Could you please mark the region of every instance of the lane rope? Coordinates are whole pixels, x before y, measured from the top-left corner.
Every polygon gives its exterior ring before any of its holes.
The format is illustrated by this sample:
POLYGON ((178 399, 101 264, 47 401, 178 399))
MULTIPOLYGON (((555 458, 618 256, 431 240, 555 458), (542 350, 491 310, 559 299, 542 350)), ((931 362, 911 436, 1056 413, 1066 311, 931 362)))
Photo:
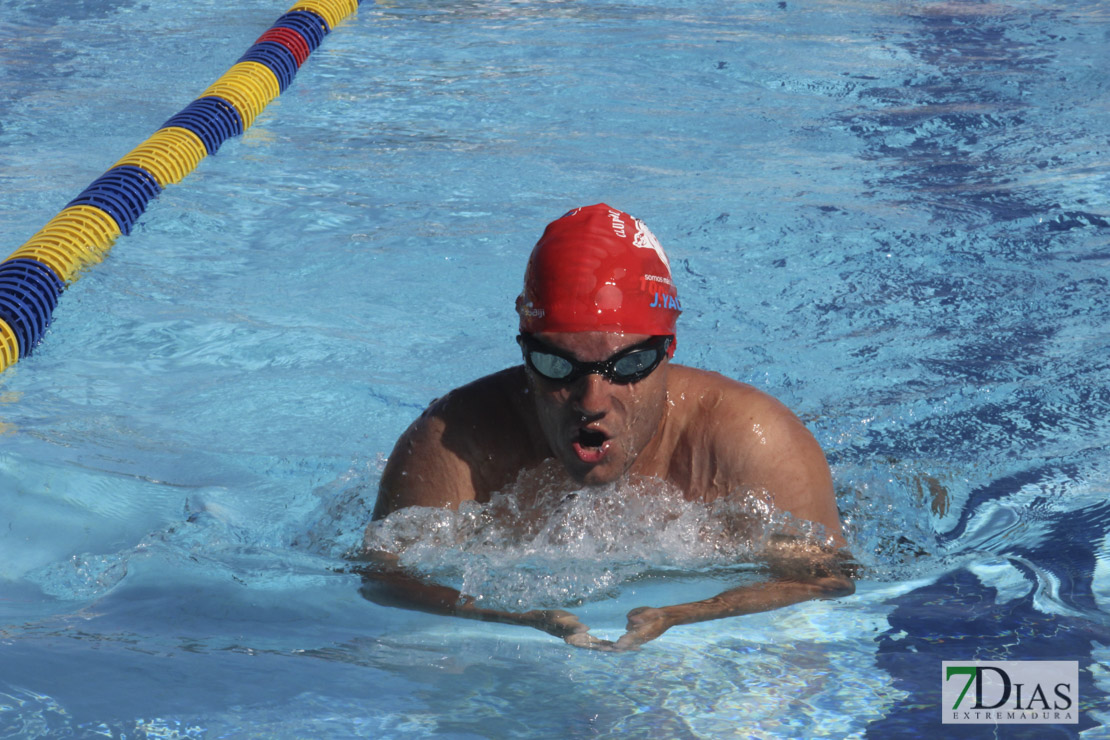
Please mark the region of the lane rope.
POLYGON ((64 288, 77 279, 84 270, 102 260, 119 235, 128 235, 147 206, 165 187, 181 182, 208 155, 215 153, 223 142, 249 128, 264 108, 289 86, 301 65, 339 23, 357 11, 360 0, 300 0, 263 33, 239 60, 199 96, 92 183, 0 265, 0 372, 32 353, 44 335, 64 288))

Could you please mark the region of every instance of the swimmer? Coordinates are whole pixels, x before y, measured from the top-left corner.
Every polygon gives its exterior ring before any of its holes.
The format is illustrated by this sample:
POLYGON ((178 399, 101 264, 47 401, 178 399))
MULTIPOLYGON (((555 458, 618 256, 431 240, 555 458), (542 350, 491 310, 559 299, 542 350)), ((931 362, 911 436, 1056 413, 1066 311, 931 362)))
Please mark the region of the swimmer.
POLYGON ((572 491, 638 477, 659 479, 677 487, 688 501, 707 502, 744 492, 763 491, 777 510, 817 526, 824 539, 778 537, 765 555, 771 573, 768 581, 738 587, 698 602, 635 609, 628 613, 625 634, 613 642, 593 636, 573 613, 558 609, 511 612, 483 608, 454 589, 425 581, 397 566, 397 553, 365 552, 378 566, 366 572, 363 594, 376 603, 455 616, 534 627, 580 647, 618 651, 634 649, 679 625, 770 610, 808 600, 849 595, 855 588, 844 567, 843 538, 830 472, 821 448, 802 422, 781 403, 755 388, 711 372, 672 363, 680 305, 666 254, 644 223, 603 203, 573 210, 549 224, 531 254, 518 301, 522 364, 476 380, 436 400, 399 438, 383 472, 373 519, 379 520, 402 508, 416 506, 456 509, 465 501, 488 502, 493 494, 528 481, 528 472, 555 468, 559 484, 572 491))

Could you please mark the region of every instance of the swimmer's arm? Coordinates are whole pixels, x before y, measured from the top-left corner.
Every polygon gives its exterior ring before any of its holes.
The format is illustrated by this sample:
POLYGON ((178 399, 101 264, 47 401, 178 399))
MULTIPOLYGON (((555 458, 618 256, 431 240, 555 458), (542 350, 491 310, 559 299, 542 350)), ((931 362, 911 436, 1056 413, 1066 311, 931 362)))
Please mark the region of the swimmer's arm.
POLYGON ((572 644, 583 646, 597 639, 587 634, 588 627, 580 622, 574 614, 563 610, 533 610, 525 612, 508 612, 476 606, 472 598, 462 596, 457 589, 427 582, 409 573, 399 566, 397 556, 389 552, 363 552, 362 559, 373 565, 355 568, 364 580, 360 592, 368 600, 383 606, 402 608, 434 614, 531 627, 561 638, 572 644))
POLYGON ((423 413, 398 439, 383 471, 372 520, 379 520, 400 509, 412 506, 425 506, 455 509, 464 501, 474 499, 476 495, 468 463, 459 453, 448 448, 444 440, 447 424, 440 410, 444 401, 439 401, 423 413))
POLYGON ((715 453, 722 462, 729 491, 767 491, 777 511, 790 513, 796 520, 818 524, 837 547, 845 545, 830 469, 820 445, 803 423, 785 405, 768 395, 755 391, 746 398, 735 399, 716 441, 715 453))
MULTIPOLYGON (((775 508, 790 513, 795 519, 819 524, 833 547, 845 546, 831 475, 822 449, 801 421, 780 402, 752 388, 743 393, 726 396, 715 409, 714 453, 728 481, 727 490, 762 490, 772 493, 775 508)), ((773 610, 809 600, 843 597, 854 593, 849 555, 843 551, 817 550, 789 542, 767 553, 771 576, 766 582, 738 587, 701 601, 656 608, 646 606, 629 612, 627 631, 613 646, 619 650, 633 649, 660 635, 673 626, 773 610)))
POLYGON ((705 600, 662 607, 642 607, 628 612, 627 632, 612 645, 614 650, 632 650, 657 637, 673 626, 768 611, 810 600, 836 598, 851 595, 856 589, 849 575, 852 569, 845 554, 838 553, 817 559, 807 558, 781 560, 772 567, 772 578, 765 582, 731 589, 705 600))
POLYGON ((486 501, 491 492, 510 482, 520 468, 521 446, 529 447, 519 407, 524 381, 523 370, 517 367, 487 376, 455 390, 436 400, 398 439, 383 472, 373 519, 377 520, 407 506, 427 506, 456 509, 465 501, 486 501))

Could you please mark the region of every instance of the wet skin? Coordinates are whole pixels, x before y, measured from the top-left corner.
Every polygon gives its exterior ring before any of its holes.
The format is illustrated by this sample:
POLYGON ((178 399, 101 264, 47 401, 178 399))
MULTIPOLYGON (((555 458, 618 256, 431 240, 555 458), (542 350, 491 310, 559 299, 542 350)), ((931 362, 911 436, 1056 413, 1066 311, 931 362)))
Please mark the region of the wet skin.
MULTIPOLYGON (((820 447, 794 414, 765 393, 715 374, 663 361, 651 374, 632 384, 617 384, 593 373, 564 386, 523 367, 511 368, 473 382, 436 401, 400 438, 384 470, 373 517, 376 521, 405 506, 457 507, 464 501, 488 502, 492 493, 527 482, 529 471, 548 470, 556 460, 567 490, 610 483, 631 475, 659 478, 679 487, 687 499, 708 502, 737 492, 760 490, 770 493, 774 507, 822 527, 828 536, 827 546, 788 545, 766 554, 771 578, 766 583, 729 590, 704 601, 660 607, 640 607, 629 612, 626 634, 616 641, 597 639, 570 611, 550 610, 510 613, 481 608, 453 589, 421 582, 397 567, 395 553, 365 552, 375 566, 365 571, 363 595, 381 604, 533 627, 580 647, 607 650, 633 650, 675 625, 769 610, 810 599, 843 596, 854 590, 833 549, 844 544, 829 471, 820 447)), ((543 343, 582 362, 600 362, 648 338, 644 335, 591 332, 570 334, 547 333, 536 335, 543 343)))
MULTIPOLYGON (((662 428, 667 409, 668 360, 664 360, 651 374, 637 382, 624 384, 612 382, 598 374, 588 374, 569 384, 562 384, 530 371, 527 375, 535 405, 536 417, 551 451, 575 482, 588 485, 599 485, 614 482, 630 472, 641 453, 662 428)), ((625 349, 649 339, 649 335, 585 332, 581 333, 545 333, 536 335, 545 344, 584 362, 604 361, 625 349)))

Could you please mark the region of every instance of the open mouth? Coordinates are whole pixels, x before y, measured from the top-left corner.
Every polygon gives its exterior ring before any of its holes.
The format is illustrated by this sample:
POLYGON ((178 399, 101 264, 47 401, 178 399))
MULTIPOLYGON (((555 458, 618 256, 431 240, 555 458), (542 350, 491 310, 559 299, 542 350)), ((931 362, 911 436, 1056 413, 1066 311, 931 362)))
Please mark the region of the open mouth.
POLYGON ((586 428, 579 428, 577 436, 572 445, 576 454, 582 462, 593 463, 599 462, 604 456, 607 451, 609 438, 607 434, 599 430, 586 428))
POLYGON ((584 428, 579 430, 578 443, 585 448, 600 448, 608 438, 604 433, 598 430, 584 428))

